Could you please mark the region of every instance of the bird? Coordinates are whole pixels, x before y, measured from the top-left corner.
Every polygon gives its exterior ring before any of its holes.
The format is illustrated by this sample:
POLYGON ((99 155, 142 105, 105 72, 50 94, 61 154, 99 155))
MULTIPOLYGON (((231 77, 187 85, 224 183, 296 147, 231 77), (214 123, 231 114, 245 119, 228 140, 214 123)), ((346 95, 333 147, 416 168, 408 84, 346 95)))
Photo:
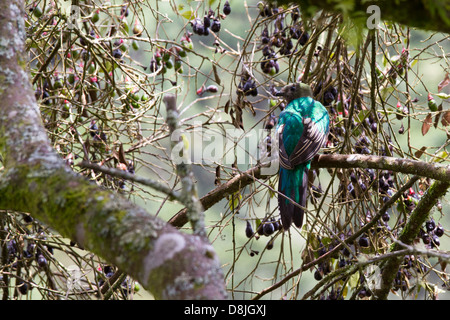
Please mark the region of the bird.
POLYGON ((286 106, 279 116, 277 127, 280 166, 279 171, 278 202, 282 225, 284 230, 288 230, 293 222, 296 227, 300 228, 303 223, 304 209, 306 205, 308 182, 308 173, 313 158, 322 147, 326 145, 328 139, 330 119, 327 109, 318 101, 314 100, 311 88, 308 84, 296 82, 286 85, 274 95, 283 97, 286 102, 286 106))

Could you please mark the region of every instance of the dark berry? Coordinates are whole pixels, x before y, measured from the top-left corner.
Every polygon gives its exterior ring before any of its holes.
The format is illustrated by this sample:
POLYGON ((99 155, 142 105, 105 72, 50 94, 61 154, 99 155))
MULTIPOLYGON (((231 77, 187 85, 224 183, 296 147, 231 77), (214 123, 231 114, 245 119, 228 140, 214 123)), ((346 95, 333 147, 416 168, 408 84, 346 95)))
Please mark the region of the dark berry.
POLYGON ((267 250, 271 250, 273 247, 274 243, 274 239, 272 238, 267 244, 266 246, 267 250))
POLYGON ((342 250, 342 254, 346 257, 349 257, 350 256, 350 252, 348 248, 346 247, 342 250))
POLYGON ((319 257, 327 253, 327 251, 323 244, 321 244, 318 250, 318 253, 319 257))
POLYGON ((330 104, 334 101, 335 97, 331 92, 326 92, 324 95, 324 100, 325 106, 329 105, 330 104))
POLYGON ((432 247, 436 247, 440 246, 440 241, 438 236, 434 235, 433 234, 432 241, 432 247))
POLYGON ((267 120, 265 124, 265 129, 268 130, 272 129, 275 125, 276 121, 276 119, 274 115, 275 114, 271 114, 267 120))
POLYGON ((220 31, 221 25, 220 20, 216 19, 214 19, 211 26, 211 30, 216 33, 220 31))
POLYGON ((309 34, 307 32, 303 32, 299 39, 299 41, 300 45, 304 46, 306 44, 309 39, 309 34))
POLYGON ((426 221, 426 228, 428 232, 430 232, 435 229, 436 226, 434 220, 432 219, 428 221, 426 221))
POLYGON ((209 92, 214 93, 218 92, 218 90, 217 86, 213 85, 208 85, 210 86, 206 87, 206 91, 209 92))
POLYGON ((320 198, 323 194, 323 190, 319 187, 317 187, 313 185, 311 188, 312 188, 312 196, 317 199, 318 198, 320 198))
POLYGON ((158 64, 156 59, 154 58, 152 58, 150 62, 150 66, 149 69, 151 73, 152 71, 152 73, 156 71, 158 68, 158 64))
POLYGON ((109 265, 105 265, 107 266, 104 266, 103 270, 104 274, 108 274, 113 272, 114 271, 112 267, 109 265))
POLYGON ((297 21, 300 16, 300 12, 299 8, 295 8, 291 13, 291 18, 294 22, 297 21))
POLYGON ((203 23, 203 24, 205 28, 209 28, 211 26, 211 22, 209 17, 208 16, 204 16, 203 23))
POLYGON ((37 262, 39 267, 43 268, 47 267, 47 259, 41 254, 39 254, 37 258, 37 262))
POLYGON ((93 137, 97 135, 98 135, 99 131, 98 133, 98 127, 94 119, 93 121, 92 119, 91 124, 89 129, 91 137, 93 137))
POLYGON ((194 33, 198 34, 199 35, 204 35, 204 31, 205 29, 203 25, 201 24, 197 24, 195 30, 194 28, 194 33))
POLYGON ((265 236, 269 236, 270 235, 275 231, 274 228, 273 224, 271 223, 265 223, 263 226, 263 233, 265 236))
POLYGON ((275 231, 281 230, 281 223, 280 225, 279 221, 273 221, 272 223, 275 231))
POLYGON ((378 130, 377 127, 377 123, 375 122, 373 122, 370 126, 371 131, 376 134, 378 130))
POLYGON ((246 227, 245 232, 247 237, 250 238, 253 236, 254 232, 250 222, 248 220, 246 223, 246 227))
POLYGON ((352 195, 353 198, 356 198, 356 192, 354 188, 352 183, 349 183, 348 187, 347 188, 348 192, 352 195))
POLYGON ((365 236, 361 236, 359 240, 359 245, 362 247, 369 247, 369 239, 365 236))
POLYGON ((431 240, 431 239, 428 233, 424 233, 422 236, 422 240, 424 244, 430 244, 431 240))
POLYGON ((14 255, 16 252, 16 241, 14 240, 12 240, 7 243, 7 248, 9 255, 14 255))
POLYGON ((223 8, 223 12, 225 15, 229 15, 231 13, 231 9, 230 5, 228 1, 226 1, 223 8))
POLYGON ((316 270, 314 274, 314 276, 315 280, 320 281, 323 277, 322 273, 318 270, 316 270))
POLYGON ((121 16, 123 16, 127 17, 129 14, 128 6, 126 5, 122 7, 121 10, 121 16))
POLYGON ((444 232, 444 230, 442 226, 440 225, 438 225, 435 230, 434 232, 436 236, 441 237, 443 236, 444 232))
POLYGON ((22 281, 19 281, 18 289, 21 294, 25 295, 27 293, 28 289, 28 284, 22 281))
POLYGON ((260 236, 264 235, 263 230, 263 223, 260 223, 258 227, 256 233, 257 231, 258 235, 262 235, 260 236))

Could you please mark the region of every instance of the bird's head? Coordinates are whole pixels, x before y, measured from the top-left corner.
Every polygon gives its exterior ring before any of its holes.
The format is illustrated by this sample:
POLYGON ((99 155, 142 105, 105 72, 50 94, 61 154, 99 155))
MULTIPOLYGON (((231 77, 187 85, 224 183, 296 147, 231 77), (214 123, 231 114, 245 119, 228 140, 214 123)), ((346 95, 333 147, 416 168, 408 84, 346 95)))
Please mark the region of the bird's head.
POLYGON ((302 83, 293 83, 283 87, 281 90, 276 93, 276 96, 282 96, 286 101, 288 103, 296 99, 303 97, 308 97, 306 96, 312 97, 312 92, 311 88, 308 84, 302 83))

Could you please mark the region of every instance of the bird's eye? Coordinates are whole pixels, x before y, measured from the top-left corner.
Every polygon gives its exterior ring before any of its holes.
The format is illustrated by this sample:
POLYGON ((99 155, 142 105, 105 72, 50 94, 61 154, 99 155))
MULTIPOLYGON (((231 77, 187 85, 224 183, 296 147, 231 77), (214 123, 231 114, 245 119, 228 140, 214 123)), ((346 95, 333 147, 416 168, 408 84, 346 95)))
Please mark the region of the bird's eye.
POLYGON ((295 91, 295 87, 293 86, 291 86, 290 89, 290 91, 293 91, 291 92, 295 91))

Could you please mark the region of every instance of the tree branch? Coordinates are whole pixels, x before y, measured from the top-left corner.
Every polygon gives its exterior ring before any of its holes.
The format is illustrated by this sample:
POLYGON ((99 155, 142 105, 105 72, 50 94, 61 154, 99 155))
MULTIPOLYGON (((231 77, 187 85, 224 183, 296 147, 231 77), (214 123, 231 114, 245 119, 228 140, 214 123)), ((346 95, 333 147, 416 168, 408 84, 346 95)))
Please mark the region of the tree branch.
MULTIPOLYGON (((333 154, 327 154, 323 155, 318 155, 312 160, 311 168, 340 168, 344 169, 357 168, 367 168, 385 170, 431 178, 440 181, 450 181, 450 167, 435 163, 429 163, 421 161, 390 157, 354 154, 349 155, 333 154)), ((228 181, 208 193, 200 199, 200 200, 205 211, 224 198, 238 191, 261 178, 271 178, 261 174, 261 166, 259 165, 238 174, 228 181)), ((169 220, 169 223, 178 228, 187 223, 186 210, 182 209, 169 220)))
MULTIPOLYGON (((191 167, 186 158, 186 161, 181 161, 176 164, 177 173, 181 181, 182 189, 180 197, 182 202, 186 207, 186 212, 192 227, 194 233, 202 237, 207 238, 204 223, 204 212, 201 203, 198 199, 197 191, 191 167)), ((179 114, 176 104, 176 96, 172 94, 166 94, 164 98, 164 102, 166 106, 167 114, 167 121, 170 131, 171 137, 179 128, 178 122, 179 114)), ((172 149, 181 144, 183 151, 183 157, 185 156, 183 136, 179 136, 179 141, 172 141, 172 149)))
POLYGON ((145 178, 138 175, 133 174, 123 170, 111 168, 104 165, 103 166, 83 160, 77 165, 83 168, 91 169, 114 177, 120 178, 137 183, 150 187, 155 190, 163 193, 166 195, 168 195, 170 200, 177 200, 182 202, 182 198, 180 193, 157 181, 150 179, 145 178))

